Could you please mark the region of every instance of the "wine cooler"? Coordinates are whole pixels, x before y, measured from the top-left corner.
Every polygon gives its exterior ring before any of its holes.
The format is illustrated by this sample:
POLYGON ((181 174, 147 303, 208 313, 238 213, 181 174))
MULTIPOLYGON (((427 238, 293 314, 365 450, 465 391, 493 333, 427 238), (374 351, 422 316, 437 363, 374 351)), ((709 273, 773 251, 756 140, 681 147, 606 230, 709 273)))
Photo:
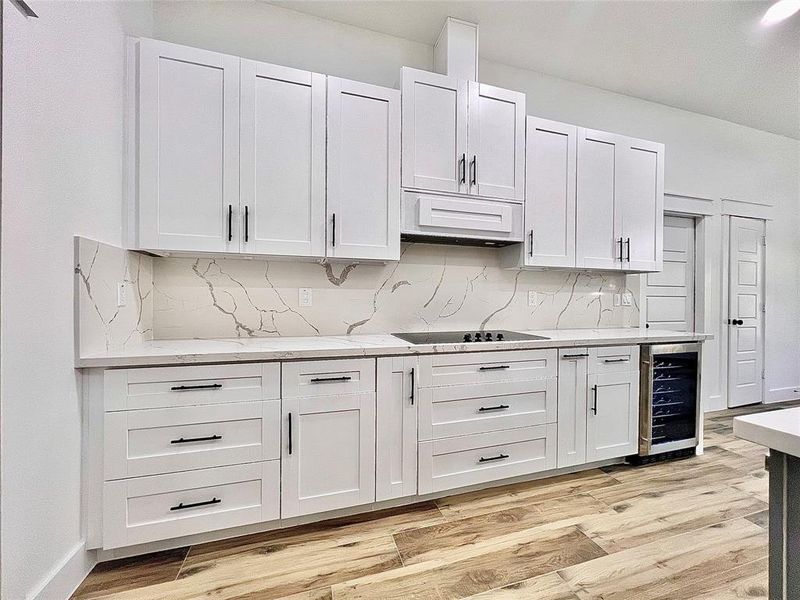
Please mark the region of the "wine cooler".
POLYGON ((642 346, 640 378, 640 404, 639 457, 667 458, 691 455, 698 443, 700 411, 700 344, 685 343, 642 346))

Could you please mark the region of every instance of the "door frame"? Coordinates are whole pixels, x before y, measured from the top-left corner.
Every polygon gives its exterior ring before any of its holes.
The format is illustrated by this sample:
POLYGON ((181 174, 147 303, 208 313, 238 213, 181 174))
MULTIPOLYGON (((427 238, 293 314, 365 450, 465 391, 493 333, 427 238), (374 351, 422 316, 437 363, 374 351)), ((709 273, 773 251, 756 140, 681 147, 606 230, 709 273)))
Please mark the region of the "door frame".
MULTIPOLYGON (((720 316, 720 351, 724 358, 722 369, 725 376, 725 406, 731 409, 730 402, 730 330, 728 322, 730 315, 730 238, 731 217, 744 218, 762 222, 764 228, 763 241, 764 247, 761 260, 762 278, 760 292, 763 306, 766 302, 767 254, 766 249, 767 219, 750 215, 730 214, 722 214, 722 276, 720 316)), ((760 347, 762 369, 761 386, 761 404, 767 404, 766 367, 766 340, 764 339, 760 347)), ((766 312, 762 310, 760 316, 762 335, 766 334, 766 312)))

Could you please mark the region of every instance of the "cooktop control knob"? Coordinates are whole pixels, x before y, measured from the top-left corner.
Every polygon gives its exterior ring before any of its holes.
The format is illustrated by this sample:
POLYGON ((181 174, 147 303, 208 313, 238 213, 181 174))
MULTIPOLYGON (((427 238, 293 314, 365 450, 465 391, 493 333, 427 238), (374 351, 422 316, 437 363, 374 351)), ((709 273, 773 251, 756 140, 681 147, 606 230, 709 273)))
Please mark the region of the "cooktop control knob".
POLYGON ((486 342, 490 342, 493 341, 492 338, 492 333, 490 332, 486 332, 485 336, 485 340, 486 342))
POLYGON ((466 333, 465 335, 464 333, 463 341, 466 343, 468 343, 472 342, 472 337, 470 333, 466 333))
POLYGON ((503 341, 504 337, 505 336, 501 333, 498 333, 497 336, 496 340, 499 341, 503 341))
POLYGON ((484 341, 482 339, 482 333, 480 332, 476 332, 475 335, 475 341, 478 342, 484 341))

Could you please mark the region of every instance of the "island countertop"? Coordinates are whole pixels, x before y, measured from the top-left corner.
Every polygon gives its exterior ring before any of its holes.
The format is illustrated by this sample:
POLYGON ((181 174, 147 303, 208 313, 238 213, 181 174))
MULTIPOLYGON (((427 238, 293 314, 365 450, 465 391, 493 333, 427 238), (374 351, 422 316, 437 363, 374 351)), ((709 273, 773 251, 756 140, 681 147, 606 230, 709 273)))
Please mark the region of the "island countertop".
POLYGON ((76 367, 121 367, 189 364, 207 364, 233 362, 289 360, 324 358, 361 357, 511 350, 592 346, 639 344, 676 343, 707 340, 713 336, 704 333, 668 331, 639 328, 620 328, 616 329, 585 329, 533 330, 524 332, 549 338, 515 341, 415 345, 388 334, 340 336, 278 337, 263 337, 220 339, 192 339, 154 340, 121 349, 76 357, 76 367))
POLYGON ((796 457, 800 457, 800 407, 758 413, 734 418, 733 423, 734 435, 741 438, 796 457))

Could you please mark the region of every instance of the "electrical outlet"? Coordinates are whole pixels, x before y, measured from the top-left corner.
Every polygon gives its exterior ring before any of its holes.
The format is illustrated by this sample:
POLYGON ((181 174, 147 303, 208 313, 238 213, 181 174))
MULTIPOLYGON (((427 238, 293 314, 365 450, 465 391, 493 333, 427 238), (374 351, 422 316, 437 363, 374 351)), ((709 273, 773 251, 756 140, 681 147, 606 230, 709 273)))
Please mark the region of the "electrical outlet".
POLYGON ((528 303, 528 306, 535 306, 537 303, 537 292, 533 291, 528 291, 527 299, 528 303))
POLYGON ((622 294, 622 305, 625 306, 631 306, 632 304, 632 293, 628 292, 626 292, 622 294))
POLYGON ((613 295, 613 304, 616 308, 617 307, 621 305, 621 296, 618 292, 613 295))
POLYGON ((312 290, 309 288, 299 288, 299 298, 298 303, 300 307, 307 307, 312 306, 312 290))
POLYGON ((127 302, 127 286, 126 282, 118 282, 117 287, 117 306, 122 307, 126 306, 127 302))

